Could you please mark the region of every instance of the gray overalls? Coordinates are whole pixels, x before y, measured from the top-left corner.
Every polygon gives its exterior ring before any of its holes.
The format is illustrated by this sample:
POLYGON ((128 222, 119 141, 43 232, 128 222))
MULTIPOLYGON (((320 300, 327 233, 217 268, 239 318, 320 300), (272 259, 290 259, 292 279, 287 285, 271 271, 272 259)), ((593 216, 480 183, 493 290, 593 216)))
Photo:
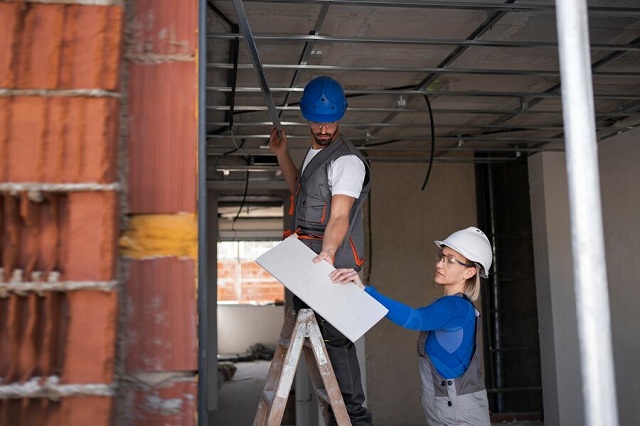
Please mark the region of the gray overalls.
MULTIPOLYGON (((455 379, 446 379, 441 376, 434 367, 430 358, 424 350, 428 332, 420 332, 417 346, 419 358, 419 367, 422 383, 422 403, 428 425, 451 425, 490 426, 490 421, 487 395, 481 372, 479 354, 475 349, 470 363, 463 375, 455 379)), ((480 322, 478 318, 480 313, 475 309, 476 315, 476 349, 480 322)))

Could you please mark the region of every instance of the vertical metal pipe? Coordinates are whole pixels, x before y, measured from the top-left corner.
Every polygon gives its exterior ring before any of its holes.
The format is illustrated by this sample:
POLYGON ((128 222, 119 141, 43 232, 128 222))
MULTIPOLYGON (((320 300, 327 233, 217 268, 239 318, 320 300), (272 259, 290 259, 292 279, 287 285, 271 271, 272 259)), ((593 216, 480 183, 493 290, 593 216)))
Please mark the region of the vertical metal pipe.
POLYGON ((496 248, 495 188, 494 177, 494 167, 490 163, 487 168, 488 184, 489 216, 490 226, 491 244, 494 252, 492 262, 494 273, 490 276, 492 284, 491 287, 491 293, 493 309, 492 318, 492 333, 493 337, 492 348, 492 356, 494 360, 494 385, 496 390, 495 407, 496 412, 502 413, 504 409, 503 380, 503 376, 501 322, 500 284, 495 272, 497 268, 495 252, 496 248))
POLYGON ((198 350, 197 362, 198 366, 198 394, 197 401, 198 425, 208 425, 208 370, 207 366, 208 302, 207 233, 206 221, 207 217, 207 150, 206 127, 206 59, 207 55, 206 42, 206 34, 207 0, 198 0, 198 101, 197 105, 198 129, 198 190, 197 194, 198 230, 197 280, 198 350))
POLYGON ((609 304, 602 224, 599 174, 593 100, 586 0, 556 0, 557 24, 559 43, 563 112, 564 121, 572 239, 572 246, 583 386, 585 418, 588 425, 618 425, 615 382, 612 357, 609 304))

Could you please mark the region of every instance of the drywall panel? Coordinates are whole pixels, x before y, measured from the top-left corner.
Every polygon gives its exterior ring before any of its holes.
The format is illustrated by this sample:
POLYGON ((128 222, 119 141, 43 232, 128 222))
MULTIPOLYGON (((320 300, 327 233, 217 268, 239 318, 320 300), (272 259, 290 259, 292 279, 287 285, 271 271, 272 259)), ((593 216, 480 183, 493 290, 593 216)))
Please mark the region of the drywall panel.
POLYGON ((314 263, 315 253, 294 235, 286 239, 257 258, 256 262, 268 271, 311 308, 328 321, 345 336, 353 342, 357 341, 361 336, 389 312, 383 305, 353 284, 339 285, 332 283, 329 274, 336 269, 328 262, 314 263))

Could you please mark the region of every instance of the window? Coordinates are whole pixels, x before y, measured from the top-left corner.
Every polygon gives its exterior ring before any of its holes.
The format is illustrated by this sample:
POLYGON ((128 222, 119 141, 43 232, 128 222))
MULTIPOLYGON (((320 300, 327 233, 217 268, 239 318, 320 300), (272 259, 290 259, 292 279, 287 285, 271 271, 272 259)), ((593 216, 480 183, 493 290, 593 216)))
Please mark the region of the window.
POLYGON ((255 262, 256 258, 274 246, 281 241, 224 241, 217 243, 218 259, 218 286, 217 291, 218 303, 241 304, 256 304, 283 303, 285 297, 284 286, 270 274, 255 262))

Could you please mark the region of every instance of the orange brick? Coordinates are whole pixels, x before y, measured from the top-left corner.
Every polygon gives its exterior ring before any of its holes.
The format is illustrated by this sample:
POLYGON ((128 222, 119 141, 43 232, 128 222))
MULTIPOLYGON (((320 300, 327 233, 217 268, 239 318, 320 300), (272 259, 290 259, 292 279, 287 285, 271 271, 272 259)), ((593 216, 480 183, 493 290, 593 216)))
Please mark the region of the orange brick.
POLYGON ((15 83, 15 71, 12 65, 14 60, 14 53, 16 50, 14 46, 16 31, 18 27, 19 13, 19 8, 24 6, 19 3, 0 3, 0 40, 3 40, 3 47, 0 51, 0 87, 7 88, 13 88, 15 83))
POLYGON ((7 141, 7 151, 5 167, 7 180, 20 182, 37 180, 38 175, 42 172, 38 168, 39 163, 42 159, 42 142, 46 133, 47 99, 36 97, 13 98, 7 105, 12 110, 7 112, 11 121, 8 129, 9 137, 7 141))
POLYGON ((195 263, 192 259, 167 258, 131 261, 129 277, 124 287, 128 303, 131 309, 127 314, 128 333, 127 346, 127 371, 197 371, 197 329, 195 263))
POLYGON ((55 401, 43 398, 23 399, 5 399, 0 401, 0 425, 35 425, 96 426, 107 426, 112 424, 113 398, 107 397, 100 397, 66 397, 55 401))
MULTIPOLYGON (((8 145, 9 145, 11 129, 9 124, 11 111, 10 106, 11 104, 10 99, 0 97, 0 181, 5 182, 7 181, 7 171, 9 162, 8 145)), ((1 71, 0 75, 2 75, 1 71)))
POLYGON ((10 121, 10 125, 3 136, 8 154, 4 166, 7 180, 18 182, 57 182, 70 183, 87 182, 112 183, 115 179, 118 133, 118 115, 119 105, 117 99, 111 98, 18 97, 9 102, 5 102, 10 111, 0 115, 0 121, 10 121))
POLYGON ((118 86, 118 79, 123 42, 123 8, 118 6, 105 7, 101 6, 84 6, 74 5, 67 6, 66 17, 66 24, 63 38, 64 42, 62 68, 60 79, 60 88, 101 88, 107 90, 115 90, 118 86))
POLYGON ((24 13, 24 19, 21 24, 19 41, 19 50, 15 53, 18 67, 17 86, 21 88, 40 88, 51 89, 56 87, 60 60, 60 49, 62 41, 62 33, 64 25, 64 7, 60 5, 35 4, 22 9, 24 13))
POLYGON ((118 296, 116 292, 89 291, 73 291, 68 293, 67 298, 69 304, 67 337, 65 342, 64 355, 64 363, 61 378, 61 383, 75 383, 84 384, 99 383, 108 384, 114 381, 116 337, 116 330, 118 314, 118 296))
POLYGON ((24 89, 89 88, 99 88, 107 90, 116 90, 118 86, 120 65, 123 46, 123 25, 124 9, 120 6, 101 6, 46 4, 23 4, 18 3, 1 7, 0 35, 6 35, 5 39, 10 41, 10 48, 15 42, 15 48, 5 49, 0 55, 0 70, 3 77, 2 83, 6 87, 16 87, 24 89))
POLYGON ((50 425, 87 426, 87 425, 96 426, 108 426, 113 424, 112 419, 114 408, 114 399, 109 397, 70 397, 62 399, 60 414, 57 421, 47 423, 50 425))
POLYGON ((117 242, 117 193, 109 191, 104 192, 87 192, 69 193, 68 198, 68 209, 63 219, 63 225, 61 238, 63 242, 62 269, 64 280, 97 280, 104 281, 113 280, 115 276, 115 262, 117 242))

